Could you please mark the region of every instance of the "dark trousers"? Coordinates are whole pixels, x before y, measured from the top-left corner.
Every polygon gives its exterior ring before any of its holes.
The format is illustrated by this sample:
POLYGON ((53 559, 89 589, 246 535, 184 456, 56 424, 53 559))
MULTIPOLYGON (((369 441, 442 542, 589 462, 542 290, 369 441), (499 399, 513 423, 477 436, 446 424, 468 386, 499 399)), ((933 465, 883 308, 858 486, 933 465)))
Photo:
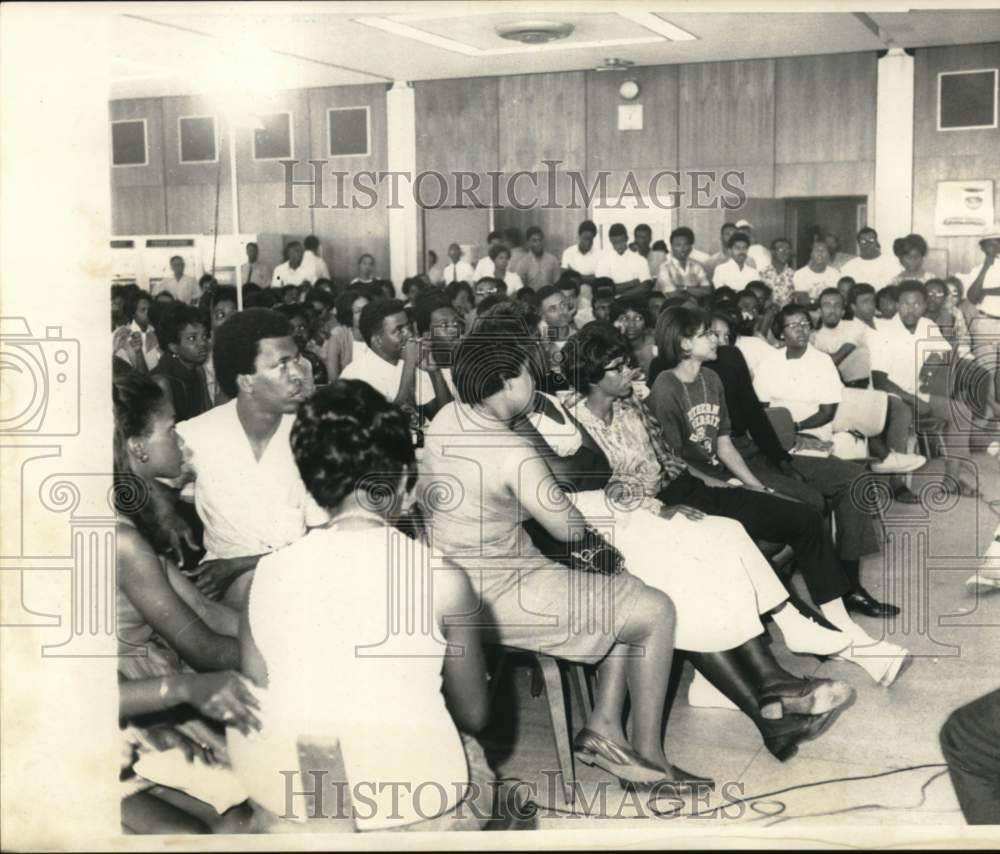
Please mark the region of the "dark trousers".
POLYGON ((955 710, 949 717, 940 731, 940 744, 948 765, 949 773, 965 819, 969 824, 1000 825, 1000 690, 996 690, 955 710))
POLYGON ((876 533, 874 520, 859 507, 860 502, 852 498, 852 486, 857 478, 866 475, 866 470, 857 463, 832 457, 826 458, 793 456, 791 465, 807 482, 785 475, 749 438, 733 441, 753 473, 762 483, 784 495, 806 503, 824 515, 830 507, 836 520, 836 542, 838 554, 842 560, 856 561, 867 555, 880 551, 880 540, 876 533))
POLYGON ((738 487, 726 488, 709 486, 686 471, 663 489, 657 497, 667 505, 686 504, 709 514, 735 519, 742 524, 752 539, 791 545, 796 555, 796 564, 816 605, 821 605, 843 596, 852 590, 852 585, 839 561, 827 527, 820 513, 805 504, 772 495, 738 487))

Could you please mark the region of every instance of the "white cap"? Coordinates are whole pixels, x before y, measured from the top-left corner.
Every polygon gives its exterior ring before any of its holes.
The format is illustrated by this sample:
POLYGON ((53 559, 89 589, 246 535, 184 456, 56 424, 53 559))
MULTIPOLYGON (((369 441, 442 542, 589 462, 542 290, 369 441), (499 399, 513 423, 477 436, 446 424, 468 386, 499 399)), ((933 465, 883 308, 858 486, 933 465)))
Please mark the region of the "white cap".
POLYGON ((745 219, 741 219, 735 223, 736 228, 741 229, 747 228, 752 229, 753 227, 749 221, 745 219))

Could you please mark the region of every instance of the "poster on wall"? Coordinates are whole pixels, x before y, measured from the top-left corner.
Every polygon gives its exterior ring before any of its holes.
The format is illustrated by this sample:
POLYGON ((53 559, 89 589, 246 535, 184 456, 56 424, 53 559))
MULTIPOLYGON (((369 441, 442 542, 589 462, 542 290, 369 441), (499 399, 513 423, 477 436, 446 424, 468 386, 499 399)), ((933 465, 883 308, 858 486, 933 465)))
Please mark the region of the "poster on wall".
POLYGON ((937 185, 937 196, 935 214, 935 233, 939 236, 976 236, 986 233, 994 224, 994 182, 990 180, 969 180, 965 181, 940 181, 937 185))

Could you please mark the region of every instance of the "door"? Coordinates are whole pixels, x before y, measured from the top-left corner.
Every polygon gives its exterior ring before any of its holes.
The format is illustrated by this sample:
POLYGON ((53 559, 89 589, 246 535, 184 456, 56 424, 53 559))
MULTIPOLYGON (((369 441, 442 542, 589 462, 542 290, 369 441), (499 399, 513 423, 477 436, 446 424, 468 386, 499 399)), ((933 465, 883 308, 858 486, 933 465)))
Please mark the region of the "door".
POLYGON ((789 235, 794 243, 794 256, 797 268, 803 266, 808 262, 813 243, 817 236, 833 233, 839 237, 840 251, 857 254, 855 236, 859 228, 866 223, 867 197, 828 197, 793 199, 786 200, 786 224, 789 235))

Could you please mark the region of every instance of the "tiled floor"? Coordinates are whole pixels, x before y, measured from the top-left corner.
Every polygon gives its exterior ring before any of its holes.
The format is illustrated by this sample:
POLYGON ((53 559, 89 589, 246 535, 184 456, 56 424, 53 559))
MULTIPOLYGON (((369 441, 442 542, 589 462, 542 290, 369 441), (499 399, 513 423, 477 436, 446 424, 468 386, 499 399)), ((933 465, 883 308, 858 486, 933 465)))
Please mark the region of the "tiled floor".
MULTIPOLYGON (((797 756, 785 765, 770 757, 751 722, 738 712, 690 708, 685 701, 691 666, 686 665, 667 729, 667 754, 680 766, 731 784, 702 805, 685 804, 680 817, 690 825, 692 810, 699 812, 700 826, 733 827, 737 822, 763 826, 874 825, 904 827, 916 825, 964 825, 950 783, 940 767, 906 770, 912 766, 942 763, 937 732, 952 709, 1000 685, 1000 591, 977 597, 966 585, 1000 522, 1000 511, 972 498, 937 504, 933 495, 924 494, 933 509, 892 506, 887 522, 895 534, 893 551, 914 547, 903 559, 869 557, 863 572, 869 590, 905 606, 903 615, 886 625, 861 618, 869 632, 902 644, 914 653, 914 662, 891 689, 880 688, 857 665, 792 655, 776 640, 773 649, 788 669, 801 675, 811 672, 848 681, 857 691, 856 701, 821 738, 802 745, 797 756), (706 810, 729 803, 728 807, 705 817, 706 810), (842 780, 883 773, 873 780, 842 780)), ((486 742, 501 774, 536 784, 540 829, 581 828, 580 819, 568 817, 561 786, 553 782, 558 767, 545 695, 531 697, 531 668, 527 663, 510 668, 499 693, 497 709, 486 742)), ((588 813, 588 827, 623 829, 623 820, 659 820, 644 802, 629 798, 605 772, 576 764, 580 795, 575 810, 588 813)), ((977 455, 983 496, 1000 498, 1000 460, 977 455)))

